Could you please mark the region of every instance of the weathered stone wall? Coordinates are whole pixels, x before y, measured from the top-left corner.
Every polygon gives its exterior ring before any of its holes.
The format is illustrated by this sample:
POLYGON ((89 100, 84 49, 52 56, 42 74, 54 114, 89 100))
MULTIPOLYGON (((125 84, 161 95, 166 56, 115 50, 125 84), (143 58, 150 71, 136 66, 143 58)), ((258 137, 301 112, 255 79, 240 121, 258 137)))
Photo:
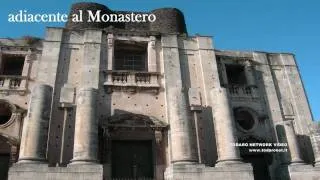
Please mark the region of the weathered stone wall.
POLYGON ((42 54, 42 41, 40 40, 35 44, 30 44, 25 38, 19 39, 12 39, 0 38, 0 62, 2 62, 3 56, 8 55, 15 55, 24 57, 25 59, 21 76, 25 76, 27 80, 22 80, 19 87, 15 88, 8 88, 9 84, 10 78, 5 78, 1 88, 0 95, 0 99, 2 103, 10 105, 11 109, 12 115, 10 119, 7 123, 0 125, 0 136, 1 136, 9 140, 9 142, 19 147, 22 129, 22 126, 26 113, 29 103, 30 92, 36 83, 36 75, 38 71, 38 67, 42 54))
POLYGON ((183 14, 181 11, 175 8, 160 8, 162 9, 158 9, 151 11, 157 18, 156 22, 150 23, 150 30, 153 31, 157 31, 163 33, 187 33, 186 25, 185 22, 183 14))
MULTIPOLYGON (((296 63, 292 54, 278 53, 224 51, 214 50, 212 38, 204 36, 187 37, 182 33, 187 33, 183 15, 178 9, 170 8, 153 10, 159 21, 141 26, 133 23, 122 24, 100 23, 67 23, 65 28, 48 28, 43 42, 43 48, 33 52, 31 60, 25 62, 23 73, 29 76, 28 92, 22 95, 1 93, 0 98, 13 102, 21 109, 27 110, 30 89, 39 83, 53 87, 52 104, 48 99, 47 110, 51 110, 47 154, 46 158, 43 152, 40 159, 47 159, 49 164, 35 165, 15 165, 10 172, 12 179, 26 178, 39 179, 54 178, 58 179, 70 177, 86 179, 94 175, 99 179, 102 172, 101 166, 94 163, 100 163, 100 145, 98 141, 98 127, 106 127, 112 118, 117 118, 124 114, 140 115, 170 125, 163 134, 149 134, 144 137, 144 132, 134 133, 135 129, 129 127, 130 133, 120 132, 114 139, 147 139, 157 143, 155 176, 160 180, 165 172, 165 179, 187 178, 192 179, 209 179, 214 176, 218 179, 253 179, 251 164, 241 163, 239 149, 230 144, 253 137, 264 142, 276 142, 279 138, 275 130, 276 126, 294 120, 292 128, 286 129, 290 143, 290 148, 296 150, 289 155, 312 161, 312 157, 306 156, 312 153, 307 141, 309 129, 308 124, 313 120, 296 63), (146 43, 148 64, 146 82, 137 82, 133 73, 119 77, 119 72, 114 73, 114 43, 119 40, 146 43), (243 64, 250 91, 241 89, 233 90, 225 84, 226 75, 220 63, 243 64), (238 108, 245 108, 255 116, 255 126, 249 131, 242 131, 235 121, 233 111, 238 108), (188 92, 193 91, 198 104, 196 110, 191 107, 192 102, 196 101, 188 92), (228 58, 219 61, 220 56, 228 58), (87 171, 81 171, 89 167, 93 167, 87 171), (112 26, 116 29, 103 29, 112 26), (69 167, 47 167, 50 166, 65 166, 69 167), (86 163, 96 164, 90 166, 86 163), (145 31, 150 33, 140 33, 145 31)), ((79 10, 95 10, 100 9, 105 13, 131 13, 122 11, 112 11, 103 5, 94 3, 77 3, 72 6, 70 14, 75 13, 79 10)), ((273 164, 269 166, 271 178, 275 180, 281 163, 278 156, 273 156, 273 164)), ((8 135, 19 139, 22 117, 20 122, 12 126, 13 131, 8 135)), ((110 176, 110 159, 105 157, 104 170, 106 177, 110 176)), ((20 53, 28 55, 28 50, 9 50, 1 48, 1 53, 20 53)), ((289 167, 289 171, 297 177, 302 176, 298 169, 289 167)), ((311 178, 314 171, 304 166, 310 173, 311 178)), ((4 129, 0 126, 0 133, 4 133, 4 129)), ((105 131, 104 138, 110 135, 105 131)), ((104 147, 109 151, 111 147, 104 147)))

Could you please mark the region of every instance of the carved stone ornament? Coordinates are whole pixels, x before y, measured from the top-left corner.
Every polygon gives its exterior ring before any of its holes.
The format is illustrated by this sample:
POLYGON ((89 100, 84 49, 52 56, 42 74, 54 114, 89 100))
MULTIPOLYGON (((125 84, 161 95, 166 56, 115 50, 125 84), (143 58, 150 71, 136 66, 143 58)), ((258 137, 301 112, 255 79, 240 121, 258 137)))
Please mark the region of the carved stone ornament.
POLYGON ((108 44, 108 48, 112 48, 114 44, 114 38, 113 34, 108 34, 107 39, 108 44))

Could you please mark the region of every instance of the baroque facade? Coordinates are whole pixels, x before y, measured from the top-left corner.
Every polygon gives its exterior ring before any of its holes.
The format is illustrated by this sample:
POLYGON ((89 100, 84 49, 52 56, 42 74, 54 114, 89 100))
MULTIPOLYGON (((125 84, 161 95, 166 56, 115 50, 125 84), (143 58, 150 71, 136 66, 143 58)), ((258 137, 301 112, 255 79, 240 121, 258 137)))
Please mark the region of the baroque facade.
MULTIPOLYGON (((299 71, 293 54, 285 53, 222 51, 214 48, 212 36, 188 36, 183 14, 179 10, 171 8, 163 8, 149 12, 156 15, 157 21, 153 23, 76 23, 68 22, 65 27, 47 27, 45 39, 36 39, 28 37, 23 39, 0 39, 0 114, 0 178, 13 180, 22 179, 167 179, 179 179, 282 180, 320 179, 320 163, 319 128, 314 123, 299 71), (252 143, 282 143, 289 152, 249 152, 247 147, 237 147, 235 143, 241 144, 252 143)), ((105 13, 129 13, 131 12, 113 11, 103 5, 94 3, 77 3, 72 6, 71 13, 75 13, 79 10, 101 10, 105 13)))

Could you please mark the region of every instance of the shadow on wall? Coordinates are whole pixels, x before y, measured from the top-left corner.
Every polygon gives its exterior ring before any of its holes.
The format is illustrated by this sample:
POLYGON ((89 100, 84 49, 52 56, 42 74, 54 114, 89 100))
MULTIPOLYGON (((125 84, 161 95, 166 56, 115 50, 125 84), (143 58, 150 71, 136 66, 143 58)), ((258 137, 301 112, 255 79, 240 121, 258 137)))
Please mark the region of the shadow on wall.
POLYGON ((204 108, 199 119, 200 126, 202 127, 203 134, 203 138, 204 148, 206 149, 205 153, 202 154, 203 161, 206 165, 210 166, 214 166, 217 160, 218 160, 215 133, 213 121, 212 107, 209 106, 204 108))
MULTIPOLYGON (((311 140, 309 136, 305 135, 296 135, 298 142, 300 152, 302 160, 306 163, 309 164, 313 164, 314 160, 314 154, 313 152, 311 140)), ((284 128, 283 125, 277 125, 276 127, 278 138, 280 143, 288 143, 286 136, 286 133, 284 128)), ((290 164, 291 160, 290 154, 290 150, 288 147, 288 151, 287 153, 283 153, 281 154, 286 154, 281 156, 281 162, 286 164, 290 164)))
MULTIPOLYGON (((274 158, 274 164, 273 162, 271 166, 268 167, 275 173, 272 174, 273 178, 281 180, 288 180, 290 179, 288 169, 288 165, 290 161, 290 154, 288 153, 277 153, 273 156, 274 158)), ((272 111, 271 107, 267 106, 270 104, 267 97, 263 97, 266 107, 266 111, 269 121, 269 125, 271 130, 272 138, 274 142, 287 142, 285 134, 284 127, 280 125, 276 125, 275 126, 274 121, 271 117, 272 111)), ((255 74, 256 72, 256 77, 258 81, 263 82, 264 80, 264 69, 260 70, 256 69, 255 74)), ((259 87, 260 91, 261 89, 261 94, 267 95, 267 88, 265 84, 260 82, 259 87)), ((277 86, 277 82, 272 71, 271 71, 269 67, 265 67, 265 68, 269 68, 265 71, 270 71, 272 80, 272 81, 276 87, 277 86)), ((278 98, 279 98, 279 94, 276 94, 278 98)), ((277 87, 274 88, 277 89, 277 87)))
POLYGON ((304 135, 297 135, 297 139, 299 144, 299 148, 301 152, 302 158, 304 161, 305 162, 309 164, 313 164, 315 159, 313 150, 311 141, 310 136, 304 135))
MULTIPOLYGON (((198 114, 198 119, 199 137, 202 163, 208 166, 214 166, 218 158, 217 155, 217 151, 216 140, 215 136, 214 123, 213 124, 214 118, 212 112, 212 106, 206 106, 206 107, 202 105, 202 112, 198 114)), ((183 51, 179 50, 179 56, 183 56, 180 59, 180 66, 181 76, 183 84, 183 93, 185 93, 185 97, 188 97, 188 90, 193 87, 198 84, 192 84, 190 74, 191 74, 190 69, 193 68, 189 66, 191 63, 192 59, 189 59, 189 56, 184 53, 183 51)), ((191 121, 192 127, 195 128, 195 123, 193 112, 188 111, 188 116, 191 121)), ((181 49, 186 49, 183 42, 178 44, 181 49)), ((192 63, 200 63, 198 58, 192 63)), ((186 98, 187 104, 189 104, 189 98, 186 98)), ((194 133, 194 139, 196 142, 196 133, 194 133)))
MULTIPOLYGON (((283 153, 279 154, 278 155, 280 161, 279 168, 276 170, 278 175, 277 178, 278 179, 283 177, 284 180, 290 180, 289 175, 288 166, 290 163, 291 159, 289 149, 288 147, 288 151, 287 153, 283 153)), ((285 130, 283 125, 276 125, 276 130, 278 137, 279 144, 280 143, 287 143, 287 140, 285 130)))

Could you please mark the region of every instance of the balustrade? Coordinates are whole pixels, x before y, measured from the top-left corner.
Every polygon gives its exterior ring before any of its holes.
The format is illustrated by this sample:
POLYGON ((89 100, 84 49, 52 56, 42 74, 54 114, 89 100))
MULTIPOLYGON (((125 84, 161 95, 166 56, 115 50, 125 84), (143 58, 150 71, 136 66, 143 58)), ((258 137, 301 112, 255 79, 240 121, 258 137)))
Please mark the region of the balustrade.
POLYGON ((25 91, 26 89, 27 77, 23 76, 7 75, 0 75, 0 91, 8 90, 12 90, 25 91))
POLYGON ((103 84, 106 86, 121 86, 140 87, 160 87, 160 85, 158 81, 160 76, 160 73, 154 72, 144 72, 126 71, 105 71, 106 77, 106 82, 103 84))
POLYGON ((257 87, 255 86, 239 85, 229 85, 228 87, 230 95, 232 96, 230 97, 256 97, 257 87))

